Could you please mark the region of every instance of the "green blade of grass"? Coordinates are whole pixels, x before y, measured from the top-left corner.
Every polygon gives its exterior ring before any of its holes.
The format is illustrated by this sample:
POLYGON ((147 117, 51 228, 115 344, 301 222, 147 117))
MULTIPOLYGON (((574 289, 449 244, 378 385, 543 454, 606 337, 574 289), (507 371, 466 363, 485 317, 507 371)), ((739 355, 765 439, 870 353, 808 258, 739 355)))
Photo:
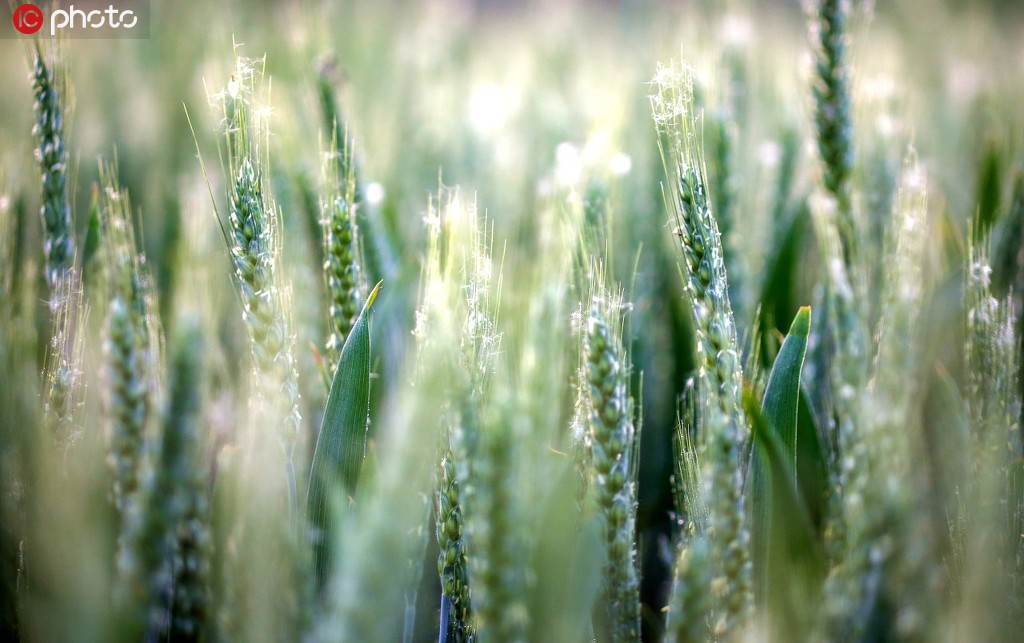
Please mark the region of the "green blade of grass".
POLYGON ((82 260, 83 272, 87 272, 91 267, 93 258, 95 257, 100 246, 100 220, 98 191, 94 186, 88 213, 88 224, 82 252, 82 260))
POLYGON ((810 212, 805 208, 798 208, 787 219, 779 221, 774 244, 775 252, 766 264, 765 277, 761 287, 760 305, 761 311, 762 362, 767 369, 772 365, 771 359, 775 356, 774 351, 769 349, 769 339, 773 336, 776 323, 782 324, 796 307, 798 279, 794 277, 800 273, 800 265, 809 230, 810 212))
POLYGON ((797 447, 797 426, 801 373, 806 351, 811 319, 811 310, 809 306, 800 307, 771 371, 762 403, 762 411, 779 438, 795 475, 797 447))
POLYGON ((339 487, 344 494, 351 496, 355 493, 365 454, 370 381, 370 343, 369 312, 381 286, 379 282, 370 294, 345 343, 331 387, 313 458, 307 497, 307 515, 314 535, 315 563, 318 583, 322 584, 326 577, 331 530, 330 507, 333 490, 339 487))
POLYGON ((992 229, 999 218, 1003 197, 1002 192, 1004 169, 1004 158, 999 146, 993 143, 989 143, 978 163, 978 173, 976 193, 976 232, 978 240, 982 238, 992 229))
MULTIPOLYGON (((766 600, 773 558, 780 544, 772 541, 781 536, 782 521, 772 519, 778 515, 791 515, 792 505, 796 503, 805 520, 812 542, 814 538, 812 524, 802 497, 798 494, 797 479, 797 442, 801 372, 805 356, 810 325, 811 312, 809 307, 802 307, 797 314, 772 368, 762 404, 757 405, 758 418, 751 421, 754 428, 754 446, 751 457, 748 494, 751 509, 754 567, 761 600, 766 600)), ((803 525, 797 530, 803 532, 803 525)))
POLYGON ((817 599, 825 570, 824 550, 817 537, 806 505, 796 485, 791 454, 752 393, 745 390, 743 403, 753 431, 754 462, 761 461, 764 473, 762 485, 751 488, 754 522, 752 533, 760 536, 753 549, 756 570, 760 572, 757 586, 761 593, 759 600, 768 608, 769 628, 783 640, 798 640, 804 638, 810 626, 809 616, 817 610, 811 603, 817 599))
POLYGON ((823 537, 825 522, 828 488, 828 463, 819 432, 817 420, 809 402, 811 398, 807 390, 806 381, 802 380, 798 406, 796 450, 796 471, 797 485, 806 505, 808 512, 819 538, 823 537))
POLYGON ((787 516, 786 528, 776 531, 789 534, 787 539, 793 546, 789 549, 799 557, 818 563, 824 563, 819 544, 815 542, 807 509, 793 482, 794 474, 784 447, 772 427, 769 420, 751 393, 744 392, 744 407, 750 415, 754 444, 754 451, 764 461, 769 478, 771 502, 777 515, 787 516))

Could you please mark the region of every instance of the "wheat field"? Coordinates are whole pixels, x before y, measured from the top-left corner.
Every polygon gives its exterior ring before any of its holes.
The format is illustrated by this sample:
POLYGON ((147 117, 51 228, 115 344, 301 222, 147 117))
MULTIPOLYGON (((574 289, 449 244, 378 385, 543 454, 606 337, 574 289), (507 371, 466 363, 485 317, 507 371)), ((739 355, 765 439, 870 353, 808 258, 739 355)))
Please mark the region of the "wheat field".
POLYGON ((1016 641, 1024 627, 1024 440, 1021 433, 1024 244, 1024 8, 1014 1, 728 0, 489 0, 153 3, 148 39, 0 38, 0 568, 0 639, 7 641, 609 641, 1016 641))

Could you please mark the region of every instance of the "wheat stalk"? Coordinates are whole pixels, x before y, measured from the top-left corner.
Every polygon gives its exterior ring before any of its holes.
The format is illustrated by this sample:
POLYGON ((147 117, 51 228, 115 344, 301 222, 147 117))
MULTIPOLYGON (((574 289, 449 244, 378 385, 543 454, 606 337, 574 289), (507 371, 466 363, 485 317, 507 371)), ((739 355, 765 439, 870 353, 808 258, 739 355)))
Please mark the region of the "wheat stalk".
POLYGON ((461 371, 444 418, 443 449, 438 472, 438 537, 446 540, 439 563, 443 594, 442 615, 450 614, 448 629, 440 633, 457 641, 476 640, 478 628, 488 629, 490 636, 514 638, 523 636, 522 602, 504 587, 501 577, 509 549, 520 545, 509 533, 494 532, 487 523, 493 516, 503 520, 512 513, 508 498, 501 499, 508 482, 497 471, 509 466, 508 444, 501 454, 481 416, 489 400, 490 382, 501 340, 496 328, 496 294, 493 284, 491 249, 484 218, 477 213, 474 204, 466 204, 457 191, 451 194, 431 232, 437 275, 444 275, 459 335, 459 349, 453 357, 461 371), (508 605, 508 614, 501 613, 501 605, 508 605), (473 555, 466 554, 469 547, 475 547, 473 555))
POLYGON ((812 204, 828 270, 827 305, 837 320, 830 332, 837 349, 830 367, 836 422, 836 483, 842 494, 832 496, 830 506, 829 546, 833 559, 842 556, 849 534, 851 515, 858 515, 865 500, 864 473, 869 457, 866 451, 870 446, 862 435, 864 416, 857 397, 867 382, 869 360, 867 342, 867 291, 863 282, 863 267, 859 260, 859 236, 853 209, 851 179, 853 168, 852 101, 849 90, 849 67, 846 60, 848 44, 847 24, 849 9, 848 0, 819 0, 808 5, 815 74, 812 89, 815 111, 816 143, 821 161, 822 183, 826 193, 812 204))
POLYGON ((300 411, 300 397, 287 298, 281 275, 281 215, 269 190, 268 122, 269 108, 261 104, 263 61, 240 58, 222 99, 226 167, 229 177, 227 217, 218 217, 228 251, 251 355, 253 392, 247 410, 251 421, 241 426, 236 436, 241 458, 225 463, 221 485, 233 522, 224 541, 223 600, 220 604, 221 629, 225 636, 248 638, 259 632, 280 639, 307 630, 315 603, 309 564, 308 540, 298 516, 296 467, 305 472, 304 443, 300 411), (282 467, 284 476, 268 474, 268 469, 282 467))

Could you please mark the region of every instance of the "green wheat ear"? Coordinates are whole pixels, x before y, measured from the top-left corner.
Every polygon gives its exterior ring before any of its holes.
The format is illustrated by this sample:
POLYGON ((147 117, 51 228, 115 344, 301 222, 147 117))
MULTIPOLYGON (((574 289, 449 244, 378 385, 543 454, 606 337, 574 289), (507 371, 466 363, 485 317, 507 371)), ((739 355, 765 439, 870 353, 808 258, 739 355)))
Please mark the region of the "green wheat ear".
POLYGON ((607 556, 605 579, 609 613, 615 641, 640 641, 640 614, 639 585, 634 557, 637 448, 637 437, 633 421, 633 403, 628 391, 628 365, 621 339, 608 321, 612 306, 596 298, 591 304, 585 339, 585 372, 589 412, 588 419, 593 455, 597 503, 604 522, 604 537, 607 556))
POLYGON ((206 464, 200 430, 202 395, 201 359, 202 342, 197 323, 186 321, 174 341, 169 369, 168 397, 162 412, 162 431, 148 463, 149 468, 140 492, 140 513, 128 526, 127 546, 122 552, 120 564, 125 580, 122 598, 139 611, 135 623, 150 641, 172 633, 184 636, 190 633, 197 636, 204 629, 209 611, 208 574, 209 534, 208 530, 206 464))
POLYGON ((41 49, 37 49, 34 62, 33 77, 34 106, 36 121, 33 130, 37 144, 36 157, 40 167, 42 184, 41 209, 45 262, 44 272, 52 295, 56 297, 60 281, 73 267, 75 254, 74 231, 66 181, 68 155, 65 147, 63 85, 60 74, 47 65, 41 49))
POLYGON ((853 170, 853 147, 852 102, 849 89, 849 70, 847 61, 849 0, 818 0, 811 21, 815 68, 815 79, 813 89, 817 146, 822 163, 822 180, 825 188, 833 197, 837 203, 836 221, 843 258, 848 267, 854 264, 857 253, 857 227, 854 219, 850 183, 853 170))
POLYGON ((666 625, 666 641, 673 643, 697 643, 714 639, 708 623, 713 603, 711 594, 707 591, 712 581, 712 574, 708 543, 706 537, 698 535, 692 538, 689 544, 681 549, 676 559, 666 625))
POLYGON ((76 414, 81 404, 81 378, 84 320, 87 308, 81 302, 80 278, 75 269, 74 231, 66 181, 68 155, 65 146, 64 116, 66 95, 65 77, 47 64, 41 47, 37 45, 32 72, 35 120, 33 131, 37 146, 35 153, 41 175, 41 216, 43 227, 44 273, 49 290, 49 305, 53 323, 51 340, 47 350, 44 378, 44 422, 58 443, 66 448, 76 436, 76 414))
POLYGON ((656 92, 650 98, 668 187, 665 191, 666 206, 672 214, 683 253, 683 275, 696 335, 702 409, 700 429, 703 433, 709 477, 704 483, 708 491, 709 537, 716 603, 716 636, 728 636, 744 625, 752 607, 751 565, 742 486, 741 454, 748 432, 740 395, 742 376, 736 330, 728 294, 729 290, 719 229, 712 208, 702 150, 698 141, 699 121, 694 111, 692 69, 675 64, 660 68, 653 82, 656 92))
POLYGON ((336 132, 324 168, 325 197, 322 206, 322 218, 325 229, 325 260, 323 265, 329 301, 328 313, 329 333, 326 350, 332 376, 345 341, 361 309, 361 294, 358 228, 356 218, 358 207, 358 188, 351 148, 347 136, 336 132), (341 141, 345 143, 342 147, 337 147, 341 141))
POLYGON ((324 193, 321 208, 321 218, 324 227, 325 253, 324 270, 329 301, 328 313, 329 333, 326 350, 332 373, 346 339, 361 309, 362 292, 357 215, 363 199, 361 185, 357 170, 352 138, 338 107, 331 78, 335 63, 329 60, 321 64, 317 80, 323 125, 328 135, 328 148, 323 169, 324 193))
POLYGON ((666 641, 673 643, 705 641, 712 639, 711 618, 714 607, 713 597, 707 590, 713 580, 708 533, 710 519, 704 497, 700 450, 694 435, 697 422, 698 395, 694 380, 688 380, 684 389, 680 421, 677 425, 674 447, 678 454, 675 463, 674 498, 681 529, 673 573, 671 590, 666 608, 666 641))
POLYGON ((150 327, 154 320, 151 308, 148 277, 145 273, 136 245, 128 193, 117 184, 115 165, 101 167, 103 186, 99 209, 107 275, 108 298, 104 347, 109 375, 108 412, 110 416, 109 459, 114 473, 113 488, 114 503, 125 522, 139 487, 139 469, 145 449, 145 435, 150 416, 153 397, 154 369, 157 363, 155 329, 150 327))
MULTIPOLYGON (((862 471, 866 446, 857 434, 866 419, 856 395, 866 385, 868 374, 867 290, 862 279, 863 258, 859 252, 860 238, 851 195, 851 179, 853 171, 853 140, 852 101, 849 90, 848 39, 847 26, 849 0, 815 0, 808 3, 815 72, 812 89, 815 112, 816 143, 821 163, 821 182, 828 197, 812 204, 817 231, 824 249, 828 276, 826 299, 828 308, 837 320, 829 331, 837 348, 831 361, 829 375, 834 393, 834 413, 836 417, 838 462, 834 476, 845 497, 863 497, 856 478, 862 471)), ((847 511, 839 505, 846 501, 834 493, 830 509, 830 550, 835 554, 843 549, 849 528, 847 511)))
POLYGON ((357 259, 357 247, 354 208, 349 200, 339 197, 329 209, 330 213, 327 234, 327 257, 324 266, 330 300, 329 312, 330 330, 327 346, 328 353, 332 364, 336 364, 342 348, 360 310, 359 279, 359 265, 357 259))
POLYGON ((302 439, 299 386, 295 360, 293 355, 290 322, 280 270, 281 233, 280 214, 266 186, 265 123, 253 118, 258 114, 251 105, 261 72, 254 62, 238 58, 238 68, 223 98, 227 168, 231 175, 227 222, 221 222, 240 298, 254 366, 259 400, 281 422, 272 432, 284 452, 285 477, 291 506, 297 506, 298 490, 295 474, 295 446, 302 439))
POLYGON ((444 443, 436 475, 436 535, 440 552, 437 565, 442 587, 441 632, 445 640, 461 643, 473 640, 476 633, 471 621, 472 610, 464 532, 462 500, 460 485, 455 463, 455 457, 450 445, 450 431, 441 437, 444 443))
POLYGON ((169 640, 203 641, 211 629, 214 609, 210 582, 212 578, 211 559, 213 552, 210 509, 210 483, 208 471, 207 439, 203 433, 201 408, 203 379, 202 358, 203 341, 198 320, 185 318, 176 339, 171 364, 170 400, 164 420, 164 441, 179 439, 185 440, 176 472, 178 488, 175 500, 180 511, 174 536, 176 540, 173 562, 173 593, 171 599, 169 640))

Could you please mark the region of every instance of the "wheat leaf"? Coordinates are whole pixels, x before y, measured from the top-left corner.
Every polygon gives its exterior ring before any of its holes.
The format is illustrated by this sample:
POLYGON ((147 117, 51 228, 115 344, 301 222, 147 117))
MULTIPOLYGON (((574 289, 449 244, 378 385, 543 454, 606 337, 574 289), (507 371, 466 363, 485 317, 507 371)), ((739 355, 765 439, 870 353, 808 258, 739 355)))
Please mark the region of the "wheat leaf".
POLYGON ((829 465, 819 432, 817 418, 810 404, 810 397, 806 380, 802 379, 798 407, 796 450, 796 474, 798 487, 802 495, 812 522, 819 536, 823 534, 827 505, 829 465))
POLYGON ((797 640, 804 637, 808 624, 805 617, 816 610, 808 605, 818 596, 825 569, 824 551, 815 531, 806 505, 796 485, 791 453, 786 448, 750 390, 744 392, 744 406, 753 431, 754 462, 761 461, 764 473, 762 486, 752 486, 753 524, 752 534, 760 536, 752 548, 757 576, 758 601, 766 605, 773 622, 772 629, 781 628, 775 633, 784 636, 778 640, 797 640))
POLYGON ((762 411, 784 447, 787 459, 792 463, 794 476, 796 471, 797 437, 797 426, 801 372, 805 356, 810 326, 811 308, 806 306, 799 309, 772 368, 762 403, 762 411))
POLYGON ((318 578, 322 583, 328 564, 327 553, 331 537, 330 510, 332 491, 339 487, 348 496, 354 495, 359 478, 365 453, 370 381, 370 343, 369 312, 380 288, 379 282, 368 298, 345 343, 331 387, 313 458, 307 497, 307 513, 313 533, 318 578))
MULTIPOLYGON (((801 372, 806 352, 811 312, 809 307, 802 307, 797 314, 772 368, 762 404, 754 404, 759 417, 751 419, 754 435, 748 493, 750 499, 755 570, 762 598, 767 590, 772 559, 779 543, 772 541, 781 536, 782 521, 772 520, 784 510, 787 516, 795 503, 805 520, 812 542, 814 537, 806 505, 797 492, 797 441, 801 372)), ((796 530, 802 539, 804 527, 802 523, 796 530)))

